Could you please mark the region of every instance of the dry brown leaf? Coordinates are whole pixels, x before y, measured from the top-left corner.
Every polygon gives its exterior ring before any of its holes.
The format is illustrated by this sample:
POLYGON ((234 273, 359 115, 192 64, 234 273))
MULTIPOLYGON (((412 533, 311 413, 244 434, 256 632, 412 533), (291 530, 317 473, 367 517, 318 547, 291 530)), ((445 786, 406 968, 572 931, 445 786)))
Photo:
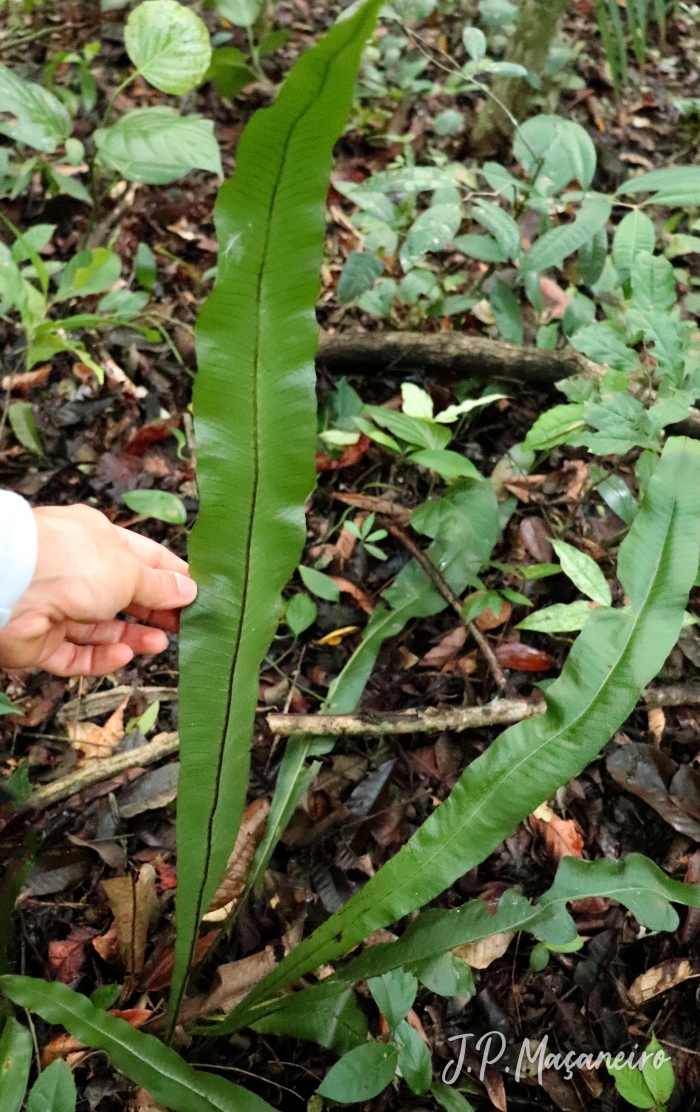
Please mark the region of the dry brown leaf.
POLYGON ((638 1006, 694 976, 693 970, 687 958, 667 960, 648 970, 635 979, 628 991, 630 998, 638 1006))
POLYGON ((41 1061, 42 1069, 46 1069, 51 1063, 59 1058, 65 1059, 70 1055, 83 1049, 85 1046, 72 1036, 65 1034, 57 1036, 45 1045, 41 1053, 41 1061))
POLYGON ((92 946, 103 960, 107 963, 112 963, 116 962, 119 956, 119 939, 116 922, 113 921, 108 930, 104 934, 97 937, 92 940, 92 946))
POLYGON ((538 488, 542 486, 548 476, 541 474, 536 475, 518 476, 503 482, 504 488, 524 503, 543 501, 543 496, 538 488))
POLYGON ((87 761, 110 756, 124 736, 124 712, 129 700, 130 696, 126 696, 104 725, 99 727, 93 723, 84 721, 68 723, 67 728, 68 735, 73 747, 82 754, 80 765, 87 761))
POLYGON ((467 631, 464 625, 458 625, 436 645, 425 654, 420 663, 427 667, 440 668, 455 657, 466 641, 467 631))
POLYGON ((374 608, 372 603, 366 593, 353 583, 342 577, 330 576, 330 577, 336 585, 341 593, 349 594, 357 603, 360 608, 368 614, 372 614, 374 608))
POLYGON ((274 947, 270 945, 261 952, 228 964, 220 966, 217 971, 218 986, 204 1001, 200 1015, 219 1009, 225 1012, 232 1010, 264 976, 276 967, 277 961, 274 955, 274 947))
POLYGON ((257 799, 245 809, 234 847, 227 864, 225 875, 220 885, 215 892, 204 920, 208 922, 208 914, 226 906, 243 893, 250 867, 258 845, 262 839, 270 809, 269 802, 265 799, 257 799))
POLYGON ((545 303, 545 309, 550 320, 560 319, 564 316, 567 307, 572 297, 552 279, 545 277, 540 277, 540 288, 544 297, 545 303))
POLYGON ((487 1067, 484 1076, 484 1083, 490 1100, 493 1106, 501 1112, 507 1112, 507 1104, 504 1083, 502 1076, 492 1067, 487 1067))
POLYGON ((462 944, 453 950, 454 954, 466 962, 471 967, 477 969, 485 969, 494 961, 503 956, 515 935, 514 932, 505 932, 492 935, 478 942, 462 944))
POLYGON ((568 485, 566 492, 566 496, 567 500, 575 500, 580 496, 587 481, 588 475, 588 467, 584 461, 580 460, 566 460, 563 464, 561 469, 564 474, 573 473, 568 485))
POLYGON ((51 371, 51 363, 47 363, 33 370, 13 375, 5 375, 2 379, 2 389, 5 391, 11 390, 12 391, 19 390, 25 392, 32 387, 43 384, 47 381, 51 371))
MULTIPOLYGON (((571 856, 581 859, 583 855, 584 841, 581 833, 574 820, 565 820, 552 812, 550 817, 539 817, 533 814, 529 819, 531 828, 543 838, 548 853, 557 861, 567 856, 571 856)), ((538 814, 542 816, 542 809, 538 809, 538 814)))
POLYGON ((656 745, 660 744, 666 725, 666 721, 664 711, 661 707, 652 707, 647 710, 648 728, 649 732, 653 735, 656 745))
POLYGON ((165 1107, 154 1100, 154 1099, 146 1089, 140 1087, 129 1105, 130 1112, 166 1112, 165 1107))
MULTIPOLYGON (((349 560, 354 550, 357 539, 344 525, 341 530, 334 548, 338 559, 342 562, 349 560)), ((365 519, 366 515, 362 514, 355 517, 354 522, 359 529, 365 519)))
POLYGON ((150 920, 156 906, 156 872, 151 864, 143 864, 135 885, 132 876, 114 878, 103 882, 116 924, 121 955, 127 970, 139 975, 143 968, 145 951, 150 920))
POLYGON ((474 619, 474 623, 479 630, 483 632, 496 628, 506 623, 510 618, 512 611, 511 603, 504 599, 497 615, 489 606, 474 619))

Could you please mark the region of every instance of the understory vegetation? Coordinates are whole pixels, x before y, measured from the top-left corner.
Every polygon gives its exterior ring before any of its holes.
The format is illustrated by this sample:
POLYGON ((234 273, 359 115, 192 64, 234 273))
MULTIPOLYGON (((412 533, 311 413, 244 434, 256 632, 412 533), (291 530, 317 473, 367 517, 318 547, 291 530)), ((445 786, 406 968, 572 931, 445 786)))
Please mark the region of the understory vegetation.
POLYGON ((695 1108, 700 1085, 696 986, 700 921, 700 632, 700 315, 699 8, 689 3, 402 0, 334 5, 301 0, 103 0, 99 9, 70 0, 0 0, 0 327, 3 355, 0 482, 38 505, 84 502, 186 555, 200 591, 166 653, 95 681, 8 672, 0 694, 0 1112, 260 1112, 269 1108, 421 1110, 695 1108))

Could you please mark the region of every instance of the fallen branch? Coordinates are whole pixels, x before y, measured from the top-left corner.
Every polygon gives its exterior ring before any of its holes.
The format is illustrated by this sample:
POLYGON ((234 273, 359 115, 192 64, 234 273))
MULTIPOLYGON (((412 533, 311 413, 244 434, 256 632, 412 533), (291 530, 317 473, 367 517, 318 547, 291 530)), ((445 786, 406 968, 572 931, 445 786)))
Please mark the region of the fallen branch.
MULTIPOLYGON (((501 699, 486 705, 443 709, 434 708, 382 714, 348 715, 301 715, 270 713, 267 718, 268 728, 279 736, 313 735, 380 736, 395 734, 457 732, 500 724, 509 724, 544 714, 546 707, 544 700, 501 699)), ((690 683, 664 687, 649 687, 643 693, 642 698, 647 707, 700 705, 700 683, 690 683)))
POLYGON ((30 796, 26 805, 35 809, 43 809, 75 794, 100 781, 108 779, 132 768, 144 766, 155 762, 176 752, 179 747, 179 737, 177 733, 166 733, 160 735, 147 744, 111 757, 90 762, 66 776, 35 789, 30 796))
MULTIPOLYGON (((386 714, 346 715, 301 715, 268 713, 267 723, 271 732, 280 736, 311 735, 348 735, 381 736, 390 734, 457 732, 494 725, 505 725, 543 714, 546 708, 544 700, 502 699, 486 705, 447 709, 431 708, 386 714)), ((108 758, 93 761, 62 778, 35 789, 26 806, 42 810, 91 786, 135 767, 142 767, 174 754, 179 748, 178 733, 162 734, 148 744, 108 758)), ((641 695, 646 706, 662 706, 700 705, 700 681, 647 689, 641 695)))
POLYGON ((127 695, 139 695, 145 699, 147 706, 158 700, 160 703, 177 700, 178 688, 154 687, 133 687, 129 685, 120 685, 113 688, 96 692, 73 699, 61 707, 56 714, 56 720, 63 725, 80 720, 85 720, 114 711, 127 695))
POLYGON ((419 732, 423 733, 456 732, 499 724, 509 724, 543 714, 547 708, 543 700, 536 701, 503 699, 487 705, 444 709, 430 708, 423 710, 371 715, 298 715, 270 713, 267 718, 268 726, 274 733, 284 736, 303 734, 317 735, 378 736, 419 732))
POLYGON ((441 376, 454 378, 471 377, 486 379, 500 378, 523 379, 532 384, 550 386, 560 379, 576 374, 600 375, 600 368, 569 347, 553 351, 518 346, 480 336, 451 332, 429 334, 405 332, 345 332, 323 336, 317 357, 317 363, 334 374, 404 373, 416 368, 441 376))

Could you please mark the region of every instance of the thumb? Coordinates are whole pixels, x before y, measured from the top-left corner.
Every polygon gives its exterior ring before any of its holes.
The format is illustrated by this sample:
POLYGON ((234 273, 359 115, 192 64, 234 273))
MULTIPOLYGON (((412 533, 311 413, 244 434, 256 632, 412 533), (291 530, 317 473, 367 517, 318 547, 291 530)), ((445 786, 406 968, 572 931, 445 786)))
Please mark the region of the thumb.
POLYGON ((197 586, 191 578, 178 572, 154 569, 141 563, 140 572, 132 602, 149 610, 167 610, 183 608, 193 602, 197 594, 197 586))

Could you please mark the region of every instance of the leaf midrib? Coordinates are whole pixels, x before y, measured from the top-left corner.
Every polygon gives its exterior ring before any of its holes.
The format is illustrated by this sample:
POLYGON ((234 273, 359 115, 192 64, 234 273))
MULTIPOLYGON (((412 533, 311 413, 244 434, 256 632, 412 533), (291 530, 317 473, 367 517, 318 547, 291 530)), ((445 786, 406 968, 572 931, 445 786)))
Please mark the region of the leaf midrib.
MULTIPOLYGON (((333 62, 346 48, 347 44, 343 44, 338 51, 325 61, 320 90, 308 100, 288 129, 278 170, 273 187, 268 221, 266 222, 263 248, 256 285, 255 345, 253 359, 254 374, 251 446, 254 460, 254 476, 246 532, 244 570, 240 619, 234 643, 228 681, 225 714, 219 742, 214 792, 207 828, 206 847, 202 877, 196 902, 195 925, 201 920, 203 896, 209 874, 212 852, 213 834, 220 798, 223 765, 231 716, 234 680, 246 620, 250 577, 252 540, 257 513, 257 493, 260 475, 260 432, 259 428, 260 352, 262 329, 261 293, 269 261, 268 253, 272 227, 275 221, 278 192, 286 171, 289 152, 297 128, 325 90, 333 62)), ((197 935, 195 926, 190 944, 186 969, 188 973, 195 951, 197 935)), ((183 978, 177 1006, 178 1011, 186 986, 187 974, 183 978)))

